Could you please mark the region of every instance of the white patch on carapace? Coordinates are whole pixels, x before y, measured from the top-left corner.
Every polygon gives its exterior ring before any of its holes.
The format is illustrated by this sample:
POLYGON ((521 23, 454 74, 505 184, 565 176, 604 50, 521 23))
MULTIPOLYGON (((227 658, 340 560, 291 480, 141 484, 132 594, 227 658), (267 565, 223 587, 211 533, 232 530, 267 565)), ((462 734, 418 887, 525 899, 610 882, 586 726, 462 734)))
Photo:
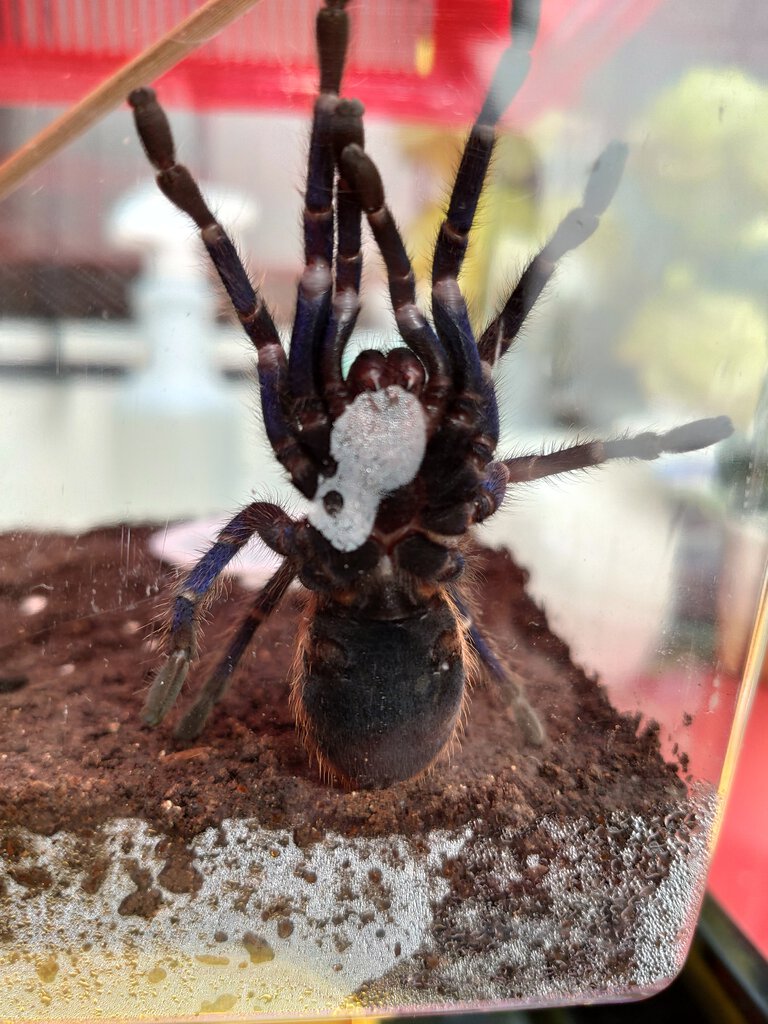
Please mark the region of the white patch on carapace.
POLYGON ((339 551, 350 552, 360 548, 370 536, 381 500, 385 495, 412 481, 420 468, 426 446, 427 434, 425 413, 419 399, 398 385, 393 385, 381 390, 361 392, 334 424, 331 433, 330 451, 338 466, 335 476, 321 479, 308 513, 309 522, 339 551), (340 495, 343 503, 337 512, 329 512, 323 500, 331 491, 340 495))

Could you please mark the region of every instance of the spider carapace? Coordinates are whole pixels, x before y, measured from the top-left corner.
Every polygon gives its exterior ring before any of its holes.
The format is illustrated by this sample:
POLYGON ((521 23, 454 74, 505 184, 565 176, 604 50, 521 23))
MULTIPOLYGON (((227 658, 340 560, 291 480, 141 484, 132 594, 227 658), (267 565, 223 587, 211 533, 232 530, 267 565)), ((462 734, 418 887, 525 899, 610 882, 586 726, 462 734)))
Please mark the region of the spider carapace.
POLYGON ((538 22, 537 3, 516 0, 510 18, 511 35, 463 152, 433 256, 430 319, 417 306, 412 266, 386 201, 378 170, 364 146, 362 105, 340 96, 349 28, 346 0, 325 0, 316 21, 320 82, 313 115, 303 216, 305 261, 288 355, 261 297, 252 285, 229 237, 209 209, 188 169, 176 162, 172 132, 152 89, 138 89, 129 97, 140 137, 165 195, 192 218, 256 353, 264 428, 275 455, 309 505, 305 517, 294 519, 276 504, 256 500, 234 517, 182 582, 173 605, 166 659, 154 679, 144 708, 145 721, 157 725, 173 706, 195 656, 200 610, 222 569, 255 533, 284 560, 257 596, 220 661, 175 731, 184 740, 199 734, 260 623, 271 613, 296 577, 309 594, 292 687, 292 706, 303 739, 325 774, 352 788, 382 788, 422 773, 453 746, 474 669, 483 669, 505 689, 528 745, 544 743, 545 732, 518 679, 504 668, 473 619, 461 587, 471 528, 496 513, 509 488, 517 484, 622 458, 643 459, 703 448, 728 436, 732 426, 726 417, 701 420, 662 433, 583 443, 545 454, 496 457, 500 420, 491 372, 510 347, 560 258, 591 235, 618 186, 626 147, 611 143, 591 170, 581 206, 569 212, 523 273, 502 310, 476 339, 457 280, 494 145, 497 122, 525 78, 538 22), (365 351, 343 372, 343 354, 359 313, 362 216, 367 220, 385 265, 400 344, 388 352, 365 351))

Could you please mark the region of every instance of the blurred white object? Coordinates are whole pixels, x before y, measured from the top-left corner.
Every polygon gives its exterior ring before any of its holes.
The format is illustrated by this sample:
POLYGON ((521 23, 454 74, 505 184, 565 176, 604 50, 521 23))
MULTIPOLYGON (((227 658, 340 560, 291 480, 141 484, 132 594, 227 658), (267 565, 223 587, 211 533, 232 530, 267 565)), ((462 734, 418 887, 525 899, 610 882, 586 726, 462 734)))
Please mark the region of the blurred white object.
MULTIPOLYGON (((132 290, 138 328, 149 355, 147 365, 130 380, 116 403, 118 448, 116 485, 124 496, 126 518, 157 517, 158 506, 170 518, 204 514, 234 503, 239 476, 238 407, 226 382, 213 370, 216 300, 211 268, 192 224, 152 184, 131 192, 118 202, 109 220, 108 233, 115 246, 142 254, 144 271, 132 290)), ((255 204, 237 195, 208 188, 203 190, 212 208, 227 226, 237 221, 239 230, 256 218, 255 204)))

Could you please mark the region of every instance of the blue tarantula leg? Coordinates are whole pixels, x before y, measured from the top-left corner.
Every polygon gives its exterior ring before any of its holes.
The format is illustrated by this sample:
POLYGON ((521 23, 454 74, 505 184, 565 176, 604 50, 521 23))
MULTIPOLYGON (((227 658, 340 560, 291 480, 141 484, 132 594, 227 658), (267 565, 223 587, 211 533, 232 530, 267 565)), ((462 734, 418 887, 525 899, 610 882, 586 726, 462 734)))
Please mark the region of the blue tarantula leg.
POLYGON ((478 345, 472 330, 466 303, 457 281, 467 249, 469 236, 495 144, 497 122, 520 88, 530 68, 530 51, 537 32, 539 19, 539 0, 514 0, 511 13, 512 40, 501 57, 481 110, 466 142, 454 183, 446 216, 441 226, 435 247, 432 270, 432 311, 438 336, 448 351, 453 367, 454 386, 459 390, 469 390, 480 396, 485 410, 483 430, 493 448, 499 437, 499 419, 495 392, 488 374, 483 371, 478 345))
POLYGON ((210 589, 225 567, 256 532, 274 551, 286 555, 292 548, 294 522, 279 506, 264 502, 254 502, 239 513, 221 530, 215 543, 184 578, 173 605, 167 659, 154 678, 143 711, 144 720, 151 725, 157 725, 166 715, 174 703, 185 680, 197 649, 198 622, 200 609, 210 589))
POLYGON ((358 143, 345 145, 338 158, 340 175, 350 184, 367 219, 385 264, 392 304, 398 328, 405 342, 426 368, 428 377, 421 399, 427 413, 430 432, 436 429, 442 416, 451 387, 450 362, 443 346, 416 303, 415 279, 410 260, 392 215, 385 202, 384 190, 379 172, 371 158, 358 143))
POLYGON ((330 271, 333 255, 334 231, 333 191, 335 168, 333 141, 333 120, 338 103, 348 43, 349 22, 344 3, 336 4, 331 3, 319 10, 316 19, 316 39, 319 69, 319 95, 315 101, 309 151, 304 214, 304 245, 307 270, 316 265, 323 265, 330 271))
POLYGON ((660 434, 649 432, 608 441, 587 442, 547 453, 514 457, 499 463, 507 469, 509 484, 523 483, 567 472, 596 466, 615 459, 631 459, 652 461, 664 454, 677 454, 704 449, 729 437, 733 432, 733 425, 729 417, 720 416, 693 421, 660 434))
POLYGON ((276 456, 289 473, 295 485, 308 497, 313 496, 317 482, 317 469, 298 444, 285 412, 288 393, 288 365, 277 330, 261 296, 253 287, 231 240, 208 207, 196 182, 187 168, 176 162, 174 142, 169 122, 152 89, 143 88, 132 91, 128 100, 133 109, 136 128, 148 158, 156 169, 158 186, 170 201, 195 222, 211 259, 245 331, 257 351, 257 364, 265 429, 276 456))
POLYGON ((346 9, 349 0, 325 0, 325 6, 319 10, 316 21, 316 38, 319 58, 320 74, 319 92, 324 93, 339 93, 345 65, 349 31, 349 23, 346 9))
POLYGON ((440 229, 434 253, 432 274, 433 286, 444 279, 457 277, 466 252, 468 237, 473 222, 495 143, 497 123, 525 80, 530 66, 530 51, 537 33, 539 20, 539 0, 514 0, 511 13, 512 40, 502 55, 480 112, 467 140, 453 187, 447 215, 440 229))
POLYGON ((506 705, 512 711, 515 720, 522 731, 528 744, 532 746, 540 746, 546 741, 546 731, 537 713, 528 700, 525 691, 525 680, 517 673, 502 665, 478 627, 473 625, 470 629, 470 638, 483 664, 498 685, 506 705))
MULTIPOLYGON (((361 207, 353 188, 341 174, 337 182, 337 202, 338 242, 335 269, 335 285, 331 314, 323 343, 321 358, 321 374, 323 394, 333 420, 340 416, 352 398, 344 378, 342 360, 344 350, 353 330, 360 310, 359 295, 362 267, 361 232, 361 207)), ((364 145, 363 106, 358 100, 340 100, 336 109, 332 127, 334 151, 337 158, 346 146, 351 144, 364 145)))
POLYGON ((733 426, 729 417, 721 416, 698 420, 682 425, 662 434, 647 432, 631 437, 618 438, 612 441, 591 441, 546 453, 525 455, 492 462, 488 465, 477 496, 472 521, 477 524, 485 521, 497 511, 503 502, 507 489, 511 485, 528 482, 573 471, 591 468, 615 459, 632 459, 652 461, 664 454, 676 454, 703 449, 725 439, 733 433, 733 426))
POLYGON ((615 139, 606 148, 594 164, 587 182, 582 205, 570 211, 561 222, 550 240, 528 265, 503 309, 482 334, 479 344, 481 358, 493 365, 504 355, 511 345, 542 291, 553 275, 558 261, 568 252, 576 248, 588 239, 598 227, 600 218, 611 202, 619 185, 627 157, 627 146, 615 139))
POLYGON ((186 742, 196 738, 202 731, 214 706, 224 695, 236 668, 257 629, 278 605, 296 575, 297 567, 290 559, 286 559, 260 591, 234 636, 225 654, 203 686, 191 707, 185 714, 174 731, 175 737, 186 742))
POLYGON ((474 619, 466 604, 457 593, 457 588, 450 587, 451 596, 459 613, 468 625, 468 630, 470 641, 481 662, 496 683, 507 706, 513 712, 515 720, 522 731, 528 744, 534 746, 541 746, 546 738, 546 733, 538 715, 527 699, 525 692, 525 683, 523 678, 503 665, 474 619))
POLYGON ((335 228, 334 203, 335 159, 333 141, 333 129, 348 45, 349 24, 344 2, 331 2, 319 10, 316 19, 316 36, 319 70, 319 94, 315 102, 310 140, 303 219, 305 268, 300 279, 288 361, 289 383, 301 440, 319 462, 325 475, 333 473, 335 466, 329 454, 330 418, 322 395, 321 378, 322 350, 328 327, 333 286, 332 272, 335 228))
MULTIPOLYGON (((362 267, 361 242, 361 208, 351 184, 342 176, 337 184, 338 246, 336 269, 336 290, 342 292, 350 290, 355 296, 359 293, 362 267)), ((334 151, 336 160, 347 145, 356 144, 364 149, 363 105, 356 99, 342 99, 335 110, 332 129, 334 151)))

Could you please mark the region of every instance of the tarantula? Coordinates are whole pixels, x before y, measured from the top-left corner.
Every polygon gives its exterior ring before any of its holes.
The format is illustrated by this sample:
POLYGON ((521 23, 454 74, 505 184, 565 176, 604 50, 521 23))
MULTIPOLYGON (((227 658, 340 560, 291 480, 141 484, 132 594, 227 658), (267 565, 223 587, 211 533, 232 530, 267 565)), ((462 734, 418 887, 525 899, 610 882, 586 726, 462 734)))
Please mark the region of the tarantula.
POLYGON ((431 323, 416 304, 414 275, 374 162, 364 148, 362 105, 340 96, 349 27, 345 0, 325 0, 316 20, 320 81, 313 114, 303 219, 305 260, 288 356, 262 299, 250 282, 232 242, 209 209, 188 169, 176 162, 170 126, 151 89, 139 89, 129 96, 140 138, 164 195, 193 219, 246 333, 255 347, 265 432, 277 458, 309 505, 305 518, 293 519, 277 504, 255 500, 234 517, 183 581, 173 604, 166 660, 155 677, 144 708, 144 720, 155 726, 171 710, 196 654, 201 606, 223 568, 255 533, 284 560, 256 598, 222 658, 175 732, 183 740, 199 734, 260 623, 272 612, 295 577, 310 592, 290 699, 302 737, 324 772, 351 788, 380 788, 419 775, 449 749, 457 731, 473 664, 479 661, 509 694, 528 743, 540 744, 545 734, 517 679, 505 670, 470 614, 461 586, 471 527, 495 514, 510 486, 622 458, 645 459, 703 448, 728 436, 732 429, 727 417, 699 420, 663 433, 583 443, 545 454, 495 458, 500 422, 491 371, 508 350, 562 255, 590 237, 619 184, 626 147, 611 143, 589 175, 582 205, 568 213, 549 241, 528 265, 503 308, 476 341, 457 280, 494 145, 497 122, 526 75, 538 20, 537 3, 514 3, 508 45, 465 146, 432 259, 431 323), (363 213, 384 261, 400 345, 386 352, 363 351, 343 373, 343 355, 358 316, 363 213))

